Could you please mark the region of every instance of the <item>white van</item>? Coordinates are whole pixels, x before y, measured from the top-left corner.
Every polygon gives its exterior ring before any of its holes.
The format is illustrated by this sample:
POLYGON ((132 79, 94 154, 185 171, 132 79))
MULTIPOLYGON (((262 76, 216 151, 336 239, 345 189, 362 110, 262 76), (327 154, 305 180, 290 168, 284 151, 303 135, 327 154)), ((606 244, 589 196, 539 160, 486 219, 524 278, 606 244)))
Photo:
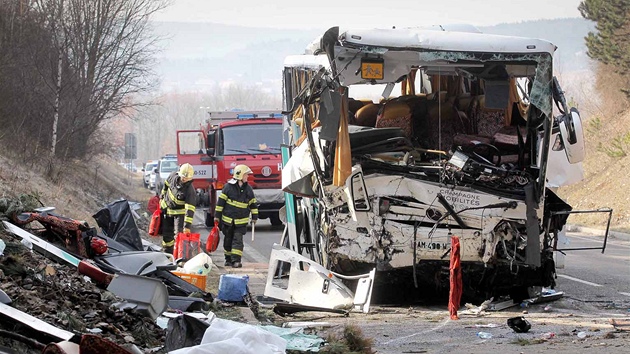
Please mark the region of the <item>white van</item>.
POLYGON ((166 179, 167 179, 171 172, 177 171, 178 168, 177 157, 166 156, 159 160, 155 170, 156 175, 155 180, 155 187, 157 192, 160 193, 166 179))
MULTIPOLYGON (((154 173, 154 169, 157 167, 158 161, 156 160, 152 160, 147 162, 142 170, 143 174, 143 180, 144 186, 148 188, 152 188, 150 184, 151 174, 154 173)), ((155 185, 153 185, 154 189, 155 185)))

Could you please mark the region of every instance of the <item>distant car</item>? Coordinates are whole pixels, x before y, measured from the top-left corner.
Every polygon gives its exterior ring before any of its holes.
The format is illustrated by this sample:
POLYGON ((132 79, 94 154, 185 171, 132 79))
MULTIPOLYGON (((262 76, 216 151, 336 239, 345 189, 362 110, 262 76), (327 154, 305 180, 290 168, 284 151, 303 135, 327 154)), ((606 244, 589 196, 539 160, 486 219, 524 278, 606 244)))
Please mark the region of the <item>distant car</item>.
POLYGON ((124 163, 120 163, 118 164, 129 171, 136 173, 138 170, 135 164, 133 163, 126 163, 122 162, 124 163))
POLYGON ((156 171, 155 173, 156 168, 155 168, 151 171, 149 179, 149 184, 148 188, 151 189, 155 189, 156 187, 156 171))
POLYGON ((150 188, 149 183, 150 185, 150 177, 151 173, 154 173, 154 169, 156 168, 158 164, 157 160, 153 161, 151 161, 147 162, 142 170, 143 174, 143 182, 145 187, 150 188))
POLYGON ((164 185, 164 181, 167 179, 171 172, 177 171, 178 165, 176 156, 168 156, 168 155, 161 159, 160 159, 156 168, 155 187, 157 192, 159 193, 164 185))

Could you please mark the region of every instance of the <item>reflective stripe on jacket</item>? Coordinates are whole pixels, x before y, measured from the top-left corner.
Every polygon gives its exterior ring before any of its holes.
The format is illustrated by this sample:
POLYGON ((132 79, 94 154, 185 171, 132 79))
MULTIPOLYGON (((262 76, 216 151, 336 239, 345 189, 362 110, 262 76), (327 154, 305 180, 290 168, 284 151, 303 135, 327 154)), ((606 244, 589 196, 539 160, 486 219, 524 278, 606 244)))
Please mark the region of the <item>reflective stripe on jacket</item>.
POLYGON ((215 210, 215 217, 228 225, 234 224, 237 227, 245 227, 249 221, 250 212, 252 220, 258 220, 258 205, 252 188, 246 183, 239 187, 237 180, 230 180, 224 187, 220 196, 219 196, 215 210))
POLYGON ((166 212, 168 216, 184 215, 184 228, 190 229, 193 222, 194 215, 196 208, 197 196, 191 181, 184 184, 181 183, 180 177, 175 170, 169 176, 165 182, 161 194, 162 204, 167 206, 166 212))

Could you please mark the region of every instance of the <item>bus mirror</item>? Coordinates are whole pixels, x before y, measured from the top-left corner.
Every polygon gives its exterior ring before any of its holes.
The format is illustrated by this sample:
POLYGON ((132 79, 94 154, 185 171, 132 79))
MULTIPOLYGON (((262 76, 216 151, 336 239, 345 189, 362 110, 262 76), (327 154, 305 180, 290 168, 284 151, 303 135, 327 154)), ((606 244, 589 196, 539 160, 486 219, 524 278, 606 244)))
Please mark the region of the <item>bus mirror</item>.
POLYGON ((580 114, 576 108, 571 108, 568 114, 561 117, 558 123, 568 161, 572 164, 583 161, 585 156, 585 148, 582 124, 580 114))
POLYGON ((215 154, 215 137, 216 131, 209 131, 207 135, 207 150, 206 152, 208 156, 214 156, 215 154))

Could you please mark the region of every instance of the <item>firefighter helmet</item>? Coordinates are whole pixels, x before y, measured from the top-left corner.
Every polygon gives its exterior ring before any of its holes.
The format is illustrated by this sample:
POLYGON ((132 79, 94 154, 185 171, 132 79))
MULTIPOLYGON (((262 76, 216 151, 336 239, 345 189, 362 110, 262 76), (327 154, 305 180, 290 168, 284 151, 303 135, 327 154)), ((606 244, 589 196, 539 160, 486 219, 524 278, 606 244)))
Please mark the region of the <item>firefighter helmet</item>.
POLYGON ((234 169, 233 174, 233 178, 237 180, 242 180, 243 175, 253 173, 251 169, 246 165, 237 165, 234 169))
POLYGON ((194 169, 192 165, 188 163, 183 163, 185 164, 182 164, 178 172, 178 175, 183 178, 190 179, 192 179, 194 175, 194 169))

